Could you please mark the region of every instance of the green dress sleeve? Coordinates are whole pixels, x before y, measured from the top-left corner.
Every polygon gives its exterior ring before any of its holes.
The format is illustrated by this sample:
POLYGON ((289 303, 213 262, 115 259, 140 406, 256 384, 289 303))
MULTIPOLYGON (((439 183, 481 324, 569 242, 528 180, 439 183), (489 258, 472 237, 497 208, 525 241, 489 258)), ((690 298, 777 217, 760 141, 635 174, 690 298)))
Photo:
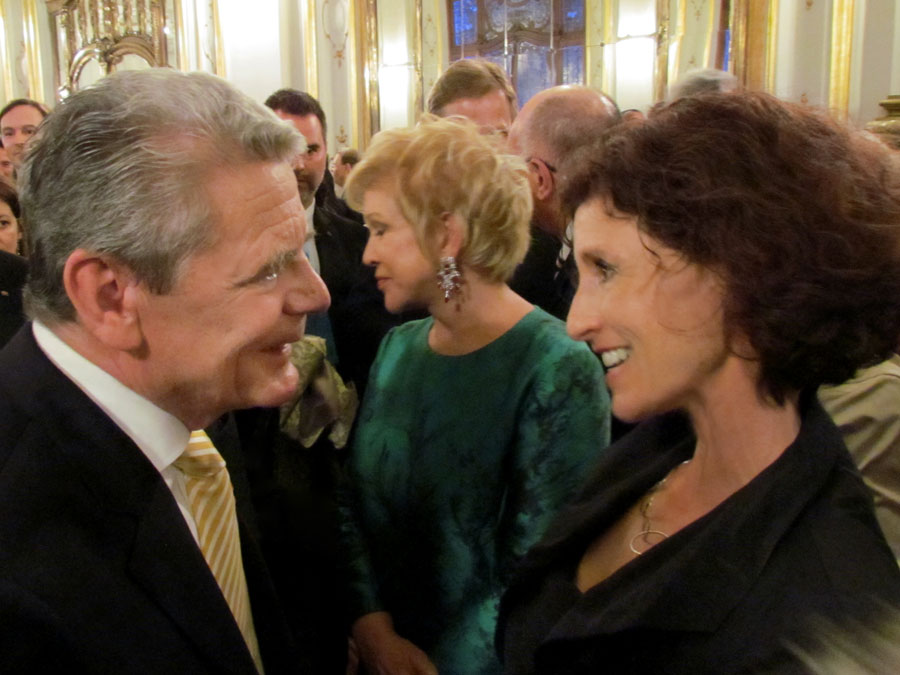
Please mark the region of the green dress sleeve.
POLYGON ((560 507, 571 497, 609 441, 610 427, 610 403, 601 368, 595 355, 582 344, 562 344, 563 349, 552 349, 538 366, 532 388, 523 405, 507 478, 507 492, 496 538, 496 582, 491 593, 472 605, 468 623, 469 629, 460 633, 477 638, 467 647, 476 654, 479 643, 493 645, 493 635, 498 616, 500 598, 518 561, 541 537, 560 507))
POLYGON ((598 359, 584 344, 573 342, 555 346, 545 357, 537 370, 533 388, 521 413, 508 481, 508 493, 497 543, 499 566, 504 585, 511 567, 543 534, 555 514, 588 476, 587 471, 608 444, 610 435, 610 400, 598 359))

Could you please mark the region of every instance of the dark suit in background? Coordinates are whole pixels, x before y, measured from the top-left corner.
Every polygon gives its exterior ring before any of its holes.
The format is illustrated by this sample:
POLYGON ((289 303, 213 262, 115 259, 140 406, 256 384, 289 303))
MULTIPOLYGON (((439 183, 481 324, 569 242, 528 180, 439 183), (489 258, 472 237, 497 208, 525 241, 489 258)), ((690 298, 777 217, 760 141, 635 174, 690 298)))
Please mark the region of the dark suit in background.
POLYGON ((361 396, 370 368, 381 340, 389 329, 400 322, 400 318, 389 313, 384 306, 383 295, 377 287, 374 277, 374 270, 362 263, 362 257, 369 233, 364 226, 317 206, 314 212, 315 243, 319 257, 321 275, 331 295, 331 304, 328 313, 338 355, 338 371, 346 381, 354 381, 361 396))
POLYGON ((562 243, 558 238, 532 225, 531 230, 531 243, 525 258, 515 271, 509 283, 510 288, 523 298, 565 322, 574 294, 574 287, 570 276, 574 271, 570 262, 565 268, 558 264, 562 243))
POLYGON ((347 219, 355 221, 364 226, 364 218, 362 214, 349 206, 342 197, 338 197, 335 191, 333 175, 326 168, 322 181, 315 194, 315 199, 317 208, 322 207, 347 219))
POLYGON ((24 258, 4 251, 0 251, 0 347, 6 344, 24 322, 25 318, 22 303, 22 291, 27 275, 27 263, 24 258))

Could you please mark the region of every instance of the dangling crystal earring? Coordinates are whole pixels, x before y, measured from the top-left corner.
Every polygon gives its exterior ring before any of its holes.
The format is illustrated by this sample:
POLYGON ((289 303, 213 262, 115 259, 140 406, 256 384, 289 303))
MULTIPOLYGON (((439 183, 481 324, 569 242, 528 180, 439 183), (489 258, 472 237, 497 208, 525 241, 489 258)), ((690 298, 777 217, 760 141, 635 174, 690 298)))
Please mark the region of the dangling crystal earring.
POLYGON ((447 256, 440 259, 440 269, 438 273, 438 285, 443 292, 445 303, 458 294, 461 288, 462 278, 457 266, 455 257, 451 256, 447 256))

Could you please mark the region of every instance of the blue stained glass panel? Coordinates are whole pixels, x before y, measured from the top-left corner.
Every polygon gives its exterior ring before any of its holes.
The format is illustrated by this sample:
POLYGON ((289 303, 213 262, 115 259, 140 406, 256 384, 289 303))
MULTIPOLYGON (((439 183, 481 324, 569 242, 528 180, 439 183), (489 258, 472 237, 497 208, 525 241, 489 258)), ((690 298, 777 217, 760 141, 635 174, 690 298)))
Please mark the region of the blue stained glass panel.
POLYGON ((498 50, 484 52, 481 56, 483 58, 494 63, 504 70, 509 74, 511 64, 511 60, 504 56, 502 48, 498 50))
POLYGON ((725 34, 725 39, 723 61, 722 65, 720 66, 721 70, 728 71, 730 64, 730 60, 731 52, 730 54, 731 44, 731 31, 726 29, 725 34))
POLYGON ((534 95, 539 92, 554 85, 550 63, 550 52, 549 47, 522 42, 518 53, 516 89, 520 107, 534 95))
POLYGON ((562 84, 584 84, 584 49, 581 45, 566 47, 561 50, 562 58, 562 84))
POLYGON ((585 26, 584 19, 584 0, 563 0, 563 27, 565 32, 579 31, 583 31, 585 26))
POLYGON ((453 7, 454 37, 455 46, 468 45, 475 44, 478 40, 477 30, 478 22, 478 4, 477 0, 453 0, 453 7))

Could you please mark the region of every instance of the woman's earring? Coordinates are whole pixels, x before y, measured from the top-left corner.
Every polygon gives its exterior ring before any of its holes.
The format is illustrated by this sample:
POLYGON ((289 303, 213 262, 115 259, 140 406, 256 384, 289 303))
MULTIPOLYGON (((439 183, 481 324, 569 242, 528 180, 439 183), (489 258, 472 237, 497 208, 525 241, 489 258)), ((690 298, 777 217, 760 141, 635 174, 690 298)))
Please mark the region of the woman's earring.
POLYGON ((440 269, 438 273, 438 285, 443 292, 444 296, 444 301, 448 302, 460 292, 462 281, 462 276, 458 269, 455 257, 451 256, 447 256, 440 259, 440 269))

